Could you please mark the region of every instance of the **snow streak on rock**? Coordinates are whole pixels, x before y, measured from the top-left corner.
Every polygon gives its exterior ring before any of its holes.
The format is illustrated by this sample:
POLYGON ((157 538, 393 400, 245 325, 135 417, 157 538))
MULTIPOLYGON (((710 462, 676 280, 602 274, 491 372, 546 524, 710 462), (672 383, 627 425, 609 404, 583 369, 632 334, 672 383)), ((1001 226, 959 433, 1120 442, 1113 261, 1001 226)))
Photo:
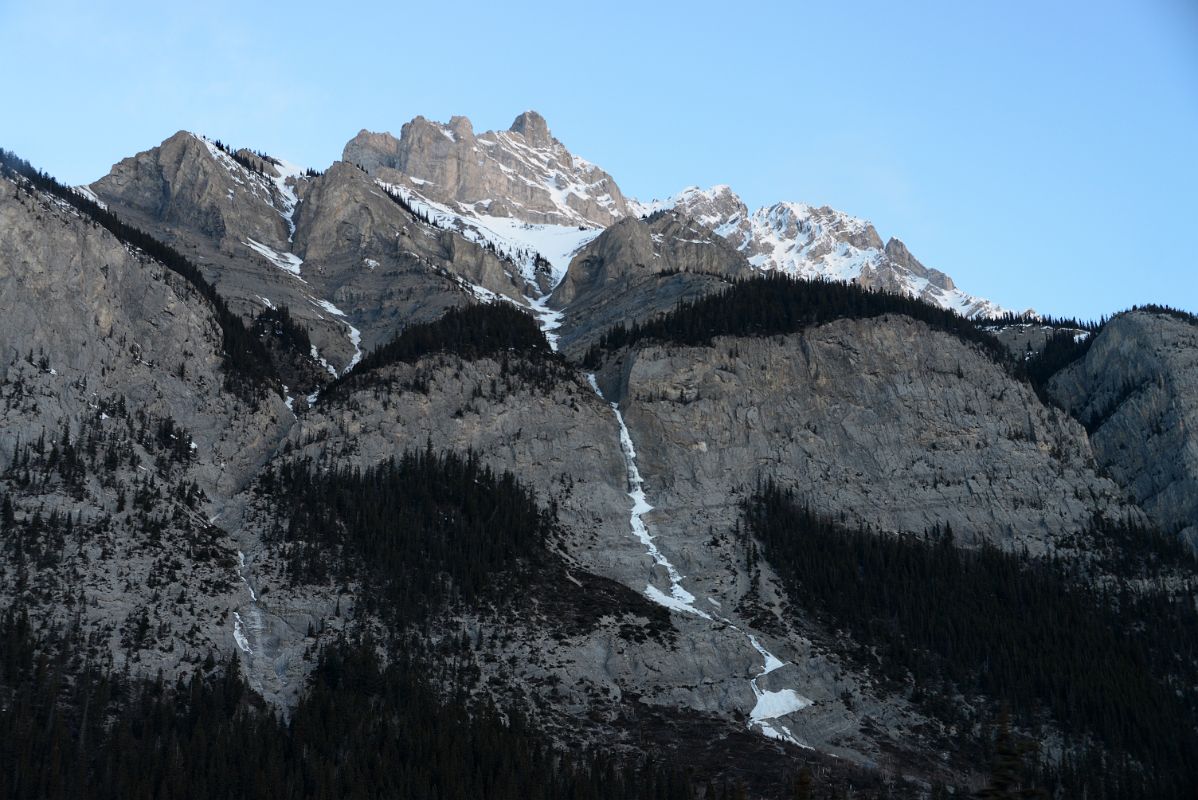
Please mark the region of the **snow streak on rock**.
MULTIPOLYGON (((644 546, 652 561, 664 570, 669 580, 669 594, 649 582, 642 593, 650 600, 671 610, 714 622, 718 619, 695 605, 695 596, 682 585, 684 577, 656 544, 643 519, 654 508, 647 502, 643 478, 640 473, 634 444, 618 403, 608 402, 619 428, 621 451, 624 456, 628 493, 631 500, 630 527, 633 534, 644 546)), ((809 749, 784 725, 783 717, 811 706, 813 702, 792 689, 766 690, 758 685, 761 678, 784 666, 784 662, 766 649, 756 637, 722 617, 717 620, 745 636, 749 644, 763 659, 763 669, 749 681, 756 701, 747 726, 768 737, 809 749)), ((547 295, 535 300, 528 300, 552 349, 556 352, 558 339, 553 331, 560 326, 563 312, 547 308, 547 295)), ((586 380, 599 398, 606 401, 593 373, 589 373, 586 380)), ((712 597, 707 600, 717 608, 722 605, 712 597)))
POLYGON ((269 178, 275 186, 279 196, 279 211, 289 229, 288 242, 293 241, 296 228, 294 218, 299 202, 293 186, 303 172, 302 168, 285 160, 275 158, 273 166, 278 176, 269 178))
POLYGON ((277 267, 298 277, 304 260, 291 253, 281 253, 249 237, 244 243, 248 247, 256 252, 277 267))
POLYGON ((260 655, 258 644, 266 627, 262 612, 258 602, 258 597, 248 578, 249 569, 243 552, 239 550, 237 554, 238 558, 237 574, 250 596, 248 608, 244 608, 247 618, 243 619, 239 611, 233 611, 234 623, 233 637, 238 648, 244 653, 247 667, 245 672, 250 678, 251 685, 257 690, 259 694, 263 694, 263 688, 253 669, 254 660, 260 655))
MULTIPOLYGON (((313 300, 314 304, 323 310, 337 317, 341 317, 348 330, 348 337, 355 353, 345 368, 341 371, 340 375, 344 375, 351 371, 360 361, 362 357, 361 345, 361 332, 347 321, 345 312, 341 311, 337 306, 326 300, 313 300)), ((331 373, 334 377, 338 377, 338 372, 321 357, 321 362, 331 373)), ((313 347, 313 358, 319 358, 314 345, 313 347)))
MULTIPOLYGON (((648 554, 656 564, 664 569, 669 578, 670 590, 668 595, 650 583, 645 587, 644 594, 655 602, 679 612, 690 613, 705 619, 713 619, 710 615, 694 606, 696 597, 682 586, 683 577, 657 546, 645 525, 644 516, 654 509, 647 501, 644 490, 644 483, 637 464, 635 447, 617 402, 610 405, 619 427, 621 450, 624 457, 629 496, 633 502, 630 520, 632 533, 645 547, 648 554)), ((588 382, 599 397, 604 398, 594 375, 588 374, 588 382)))

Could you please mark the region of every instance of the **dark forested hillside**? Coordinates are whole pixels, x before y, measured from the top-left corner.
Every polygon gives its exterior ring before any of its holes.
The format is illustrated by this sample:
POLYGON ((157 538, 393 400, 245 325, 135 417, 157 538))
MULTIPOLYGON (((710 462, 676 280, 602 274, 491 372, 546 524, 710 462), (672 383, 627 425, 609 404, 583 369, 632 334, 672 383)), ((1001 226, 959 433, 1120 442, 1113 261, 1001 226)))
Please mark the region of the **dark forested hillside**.
MULTIPOLYGON (((9 800, 103 800, 254 797, 263 799, 386 798, 404 799, 543 798, 680 800, 694 797, 693 780, 681 770, 633 758, 620 760, 609 754, 584 753, 570 757, 551 749, 542 737, 517 714, 502 715, 486 704, 470 706, 432 681, 456 679, 414 650, 384 666, 371 642, 338 642, 322 652, 309 689, 287 722, 263 708, 242 680, 236 661, 219 665, 211 658, 188 679, 172 684, 133 681, 84 664, 71 663, 71 641, 35 633, 27 616, 9 608, 0 619, 0 796, 9 800)), ((727 789, 718 798, 735 796, 727 789)))
POLYGON ((470 360, 505 351, 550 355, 548 344, 532 316, 508 303, 497 302, 452 308, 441 317, 431 322, 413 325, 406 328, 391 341, 372 351, 362 359, 357 371, 366 372, 399 362, 411 363, 430 353, 448 352, 470 360))
POLYGON ((539 508, 528 490, 517 483, 512 473, 495 474, 473 454, 435 453, 430 449, 406 453, 363 472, 341 469, 320 471, 308 462, 286 463, 277 474, 267 473, 260 486, 274 498, 278 524, 272 539, 286 548, 290 575, 296 581, 320 583, 329 580, 367 579, 377 590, 367 593, 367 600, 396 620, 409 620, 428 608, 457 600, 472 602, 483 592, 499 590, 503 576, 521 565, 543 560, 544 545, 552 529, 552 514, 539 508))
POLYGON ((1198 621, 1191 587, 1175 597, 1166 591, 1136 591, 1131 582, 1102 591, 1071 581, 1057 564, 1002 552, 988 545, 973 553, 955 547, 951 531, 932 530, 922 537, 894 537, 851 528, 821 517, 798 505, 790 493, 770 484, 747 505, 747 533, 784 580, 793 597, 833 630, 846 630, 861 647, 859 657, 892 680, 912 685, 914 698, 967 723, 966 705, 949 700, 959 693, 982 704, 1003 704, 1020 711, 1023 724, 1035 726, 1043 709, 1078 748, 1079 759, 1091 764, 1095 757, 1082 745, 1093 740, 1116 756, 1097 771, 1045 768, 1045 781, 1081 780, 1089 797, 1131 798, 1193 797, 1198 777, 1192 757, 1197 750, 1198 621))
POLYGON ((664 636, 671 630, 668 612, 621 584, 575 569, 568 578, 563 563, 550 546, 555 533, 555 508, 540 508, 531 492, 509 472, 495 473, 474 454, 436 453, 429 448, 389 460, 367 470, 321 470, 308 461, 293 462, 265 474, 258 487, 269 502, 273 525, 266 538, 283 556, 290 580, 298 583, 357 582, 367 587, 360 603, 398 628, 424 622, 446 608, 520 607, 528 610, 533 599, 559 630, 591 629, 603 616, 629 615, 645 622, 629 636, 664 636), (586 588, 581 592, 561 591, 563 583, 586 588))
POLYGON ((1042 350, 1021 362, 1021 371, 1035 389, 1041 400, 1046 403, 1053 403, 1047 390, 1048 382, 1054 375, 1072 363, 1084 357, 1101 328, 1098 328, 1086 335, 1080 335, 1074 330, 1056 330, 1049 336, 1042 350))
POLYGON ((522 376, 536 384, 568 371, 558 355, 551 352, 548 343, 531 315, 506 302, 494 302, 452 308, 435 321, 408 326, 389 342, 371 351, 352 372, 333 382, 325 392, 325 397, 345 397, 351 387, 377 384, 380 380, 376 373, 389 365, 400 363, 412 364, 431 354, 446 353, 468 361, 489 357, 506 358, 513 355, 523 362, 535 361, 541 365, 538 370, 526 365, 521 370, 522 376))

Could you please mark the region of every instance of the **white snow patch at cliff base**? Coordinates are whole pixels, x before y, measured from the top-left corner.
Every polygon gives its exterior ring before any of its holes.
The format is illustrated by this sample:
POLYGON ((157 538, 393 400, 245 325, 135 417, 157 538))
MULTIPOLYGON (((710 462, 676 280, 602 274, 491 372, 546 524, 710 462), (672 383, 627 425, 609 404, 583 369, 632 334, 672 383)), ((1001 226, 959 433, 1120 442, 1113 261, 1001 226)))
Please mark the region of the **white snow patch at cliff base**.
POLYGON ((778 691, 764 691, 758 689, 756 693, 757 697, 757 702, 751 713, 751 719, 756 722, 775 719, 808 707, 812 705, 812 701, 800 695, 792 689, 785 689, 778 691))

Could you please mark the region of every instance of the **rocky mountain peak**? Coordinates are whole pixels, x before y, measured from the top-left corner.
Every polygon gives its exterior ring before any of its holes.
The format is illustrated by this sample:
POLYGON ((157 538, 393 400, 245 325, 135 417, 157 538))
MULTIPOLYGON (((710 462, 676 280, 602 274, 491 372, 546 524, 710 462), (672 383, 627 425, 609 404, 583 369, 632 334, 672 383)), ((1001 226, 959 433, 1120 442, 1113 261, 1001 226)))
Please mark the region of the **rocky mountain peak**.
POLYGON ((742 200, 727 185, 718 185, 706 190, 691 186, 671 198, 637 207, 647 212, 674 207, 719 234, 748 258, 750 264, 761 270, 784 272, 798 277, 853 281, 872 288, 911 295, 969 316, 994 316, 1006 311, 994 303, 962 292, 944 272, 926 267, 913 256, 902 241, 892 238, 885 244, 872 223, 829 207, 793 202, 779 202, 750 213, 742 200))
POLYGON ((548 147, 555 143, 545 119, 537 111, 529 110, 519 115, 513 122, 508 131, 521 134, 529 145, 536 147, 548 147))
POLYGON ((418 116, 401 127, 400 136, 362 131, 344 147, 343 157, 389 184, 404 187, 421 198, 447 207, 450 212, 480 219, 503 218, 529 224, 595 228, 608 226, 628 213, 628 204, 612 176, 573 153, 552 136, 545 119, 536 111, 527 111, 518 116, 508 130, 475 134, 471 120, 457 115, 444 124, 418 116))
POLYGON ((293 231, 293 217, 298 200, 295 191, 300 169, 284 161, 265 158, 249 150, 233 151, 218 141, 180 130, 157 146, 120 161, 106 176, 90 185, 90 190, 141 224, 166 224, 173 230, 195 230, 228 247, 239 247, 250 238, 285 250, 293 231))
POLYGON ((374 132, 363 129, 347 143, 343 150, 342 159, 353 164, 358 164, 369 170, 385 167, 395 168, 398 164, 399 140, 388 132, 374 132))

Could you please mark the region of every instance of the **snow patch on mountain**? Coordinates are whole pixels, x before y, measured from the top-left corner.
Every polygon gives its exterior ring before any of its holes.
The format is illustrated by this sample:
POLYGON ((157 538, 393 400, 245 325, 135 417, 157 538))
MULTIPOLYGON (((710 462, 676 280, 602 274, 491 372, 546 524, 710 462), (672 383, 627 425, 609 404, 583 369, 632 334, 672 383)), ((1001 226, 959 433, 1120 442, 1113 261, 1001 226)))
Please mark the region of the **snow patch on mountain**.
POLYGON ((669 208, 687 214, 731 243, 745 255, 751 265, 762 271, 776 271, 801 278, 856 282, 867 287, 912 296, 967 317, 999 316, 1009 311, 994 303, 959 290, 946 274, 920 264, 896 238, 884 243, 870 222, 825 206, 783 201, 750 213, 741 199, 725 184, 705 189, 691 186, 668 199, 630 205, 644 215, 669 208))
POLYGON ((294 217, 299 201, 294 189, 295 184, 303 173, 303 169, 297 165, 283 159, 272 157, 273 165, 277 176, 271 177, 279 196, 281 208, 279 210, 289 229, 288 241, 294 241, 295 227, 294 217))
POLYGON ((380 181, 375 181, 383 190, 400 198, 437 228, 454 231, 467 240, 491 249, 516 266, 522 279, 531 286, 537 286, 537 272, 542 258, 549 266, 552 286, 556 286, 564 276, 573 254, 601 234, 604 229, 577 225, 533 224, 509 217, 497 217, 484 213, 491 201, 481 201, 467 207, 457 204, 460 211, 426 197, 405 186, 380 181))
MULTIPOLYGON (((326 300, 317 300, 313 299, 313 303, 320 308, 330 314, 341 318, 341 322, 347 326, 349 339, 354 351, 350 361, 339 375, 344 375, 350 372, 361 360, 363 354, 361 350, 361 334, 360 330, 348 322, 347 315, 332 303, 326 300)), ((314 345, 312 349, 312 357, 317 358, 334 377, 338 376, 337 371, 322 358, 320 358, 314 345)))
POLYGON ((81 185, 72 188, 74 192, 95 204, 103 210, 107 210, 108 206, 86 185, 81 185))
POLYGON ((299 276, 303 260, 292 253, 281 253, 266 245, 251 238, 242 243, 253 250, 279 268, 294 275, 299 276))

